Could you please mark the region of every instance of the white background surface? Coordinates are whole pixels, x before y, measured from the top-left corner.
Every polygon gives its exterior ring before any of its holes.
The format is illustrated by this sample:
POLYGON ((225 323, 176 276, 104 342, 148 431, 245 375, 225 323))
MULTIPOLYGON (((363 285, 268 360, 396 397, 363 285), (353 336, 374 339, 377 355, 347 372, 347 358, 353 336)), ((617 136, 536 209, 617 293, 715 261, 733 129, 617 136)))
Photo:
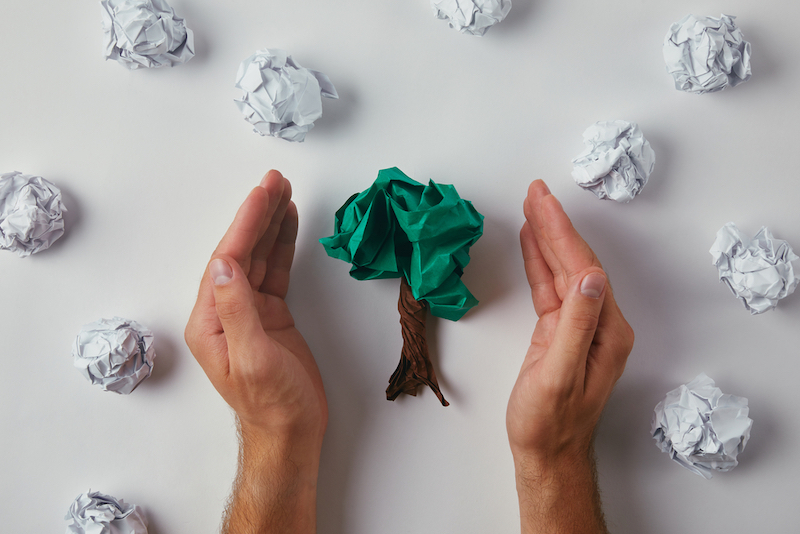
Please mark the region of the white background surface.
POLYGON ((247 193, 270 167, 281 169, 292 182, 302 221, 289 305, 316 356, 326 385, 331 416, 322 459, 318 521, 320 534, 516 532, 519 528, 513 469, 504 428, 504 409, 535 321, 517 243, 522 198, 531 179, 544 177, 609 271, 619 303, 637 333, 636 346, 597 433, 600 481, 610 529, 617 534, 692 532, 791 532, 799 522, 795 487, 800 474, 797 363, 800 296, 790 297, 774 312, 753 318, 719 282, 708 251, 717 230, 731 219, 750 235, 764 225, 800 248, 796 155, 800 58, 796 27, 800 4, 773 0, 713 2, 630 0, 516 0, 508 19, 481 38, 459 34, 433 17, 427 0, 172 1, 195 33, 197 57, 179 68, 132 72, 104 59, 98 2, 3 2, 0 11, 0 170, 38 174, 61 186, 68 207, 67 234, 49 250, 26 259, 0 251, 0 529, 4 532, 60 532, 69 503, 89 487, 143 505, 151 521, 150 534, 215 532, 235 469, 236 446, 232 416, 184 345, 182 334, 206 260, 247 193), (379 169, 396 165, 416 180, 451 183, 485 215, 485 234, 475 247, 463 280, 482 302, 461 321, 429 320, 429 337, 442 388, 452 407, 442 408, 429 390, 393 403, 383 400, 386 384, 399 359, 401 340, 396 307, 398 281, 356 282, 344 262, 328 258, 316 240, 332 232, 333 213, 351 194, 369 187, 379 169), (655 447, 648 433, 652 409, 665 393, 705 370, 725 392, 749 397, 755 427, 738 469, 706 481, 673 463, 655 447), (303 145, 255 135, 232 103, 239 61, 263 47, 285 48, 303 65, 328 73, 342 98, 324 101, 324 115, 303 145), (690 12, 701 15, 733 14, 753 48, 753 80, 723 93, 693 96, 675 90, 662 62, 661 43, 670 24, 690 12), (594 121, 620 118, 638 122, 657 153, 656 171, 641 196, 626 206, 598 200, 572 183, 570 160, 582 150, 581 132, 594 121), (130 396, 117 396, 92 386, 72 367, 71 344, 81 325, 113 314, 136 319, 155 331, 158 356, 153 376, 130 396))

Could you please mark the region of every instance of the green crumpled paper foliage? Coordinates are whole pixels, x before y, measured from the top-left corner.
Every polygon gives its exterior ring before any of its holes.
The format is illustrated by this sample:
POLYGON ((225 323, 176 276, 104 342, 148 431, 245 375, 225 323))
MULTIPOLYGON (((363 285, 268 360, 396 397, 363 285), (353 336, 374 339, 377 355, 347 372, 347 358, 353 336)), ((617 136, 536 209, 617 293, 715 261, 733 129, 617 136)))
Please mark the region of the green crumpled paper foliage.
POLYGON ((370 188, 351 197, 335 214, 335 234, 320 240, 328 255, 352 263, 350 275, 359 280, 405 277, 412 290, 414 298, 426 302, 434 315, 454 321, 459 319, 478 302, 461 280, 464 267, 470 262, 469 249, 483 233, 483 216, 475 210, 471 202, 462 200, 452 185, 438 184, 432 181, 426 186, 410 178, 396 167, 379 171, 377 179, 370 188))

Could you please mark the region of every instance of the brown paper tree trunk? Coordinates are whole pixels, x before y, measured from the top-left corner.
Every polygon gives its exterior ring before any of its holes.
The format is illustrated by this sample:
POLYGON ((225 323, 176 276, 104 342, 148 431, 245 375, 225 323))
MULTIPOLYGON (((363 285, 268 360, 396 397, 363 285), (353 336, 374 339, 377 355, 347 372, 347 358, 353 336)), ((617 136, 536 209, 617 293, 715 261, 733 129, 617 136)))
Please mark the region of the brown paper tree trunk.
POLYGON ((389 386, 386 391, 387 399, 394 401, 402 392, 416 397, 416 388, 420 385, 427 385, 432 389, 444 407, 449 405, 441 393, 433 366, 429 356, 426 335, 426 327, 427 305, 423 302, 418 302, 413 296, 412 291, 405 278, 401 276, 400 298, 398 304, 402 334, 404 342, 401 354, 401 359, 389 382, 389 386))

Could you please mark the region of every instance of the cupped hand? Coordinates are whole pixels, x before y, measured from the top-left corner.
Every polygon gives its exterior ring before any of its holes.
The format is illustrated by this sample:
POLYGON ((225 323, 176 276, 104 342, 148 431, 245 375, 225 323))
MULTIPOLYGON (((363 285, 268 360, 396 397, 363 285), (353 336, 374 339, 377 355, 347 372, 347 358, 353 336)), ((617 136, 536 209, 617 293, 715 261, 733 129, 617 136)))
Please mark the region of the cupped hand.
POLYGON ((290 182, 274 169, 264 177, 260 185, 252 190, 238 211, 232 224, 214 252, 201 281, 198 298, 185 331, 187 344, 214 386, 236 413, 244 436, 271 446, 279 442, 298 455, 318 456, 327 422, 327 404, 321 378, 310 349, 297 329, 285 300, 289 286, 290 272, 294 254, 298 220, 296 207, 292 201, 290 182))
POLYGON ((617 305, 603 268, 592 250, 577 232, 558 201, 540 179, 531 184, 524 205, 525 220, 520 236, 526 271, 538 320, 518 378, 510 398, 507 413, 507 426, 512 452, 517 460, 524 458, 545 461, 588 457, 595 427, 614 385, 621 375, 633 344, 634 334, 617 305))

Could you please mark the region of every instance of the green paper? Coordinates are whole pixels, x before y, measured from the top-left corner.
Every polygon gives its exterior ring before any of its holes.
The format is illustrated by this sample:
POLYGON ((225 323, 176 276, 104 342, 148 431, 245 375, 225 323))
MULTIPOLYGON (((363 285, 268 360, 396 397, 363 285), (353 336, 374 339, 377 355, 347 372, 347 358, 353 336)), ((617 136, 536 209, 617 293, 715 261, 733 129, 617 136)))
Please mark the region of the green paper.
POLYGON ((379 171, 377 179, 369 189, 352 196, 335 214, 335 234, 320 240, 329 256, 352 263, 351 276, 359 280, 405 277, 416 300, 427 302, 433 315, 456 321, 479 302, 461 281, 464 267, 470 262, 469 249, 483 233, 483 216, 475 210, 471 202, 462 200, 452 185, 437 184, 431 180, 427 186, 412 180, 396 167, 379 171))

